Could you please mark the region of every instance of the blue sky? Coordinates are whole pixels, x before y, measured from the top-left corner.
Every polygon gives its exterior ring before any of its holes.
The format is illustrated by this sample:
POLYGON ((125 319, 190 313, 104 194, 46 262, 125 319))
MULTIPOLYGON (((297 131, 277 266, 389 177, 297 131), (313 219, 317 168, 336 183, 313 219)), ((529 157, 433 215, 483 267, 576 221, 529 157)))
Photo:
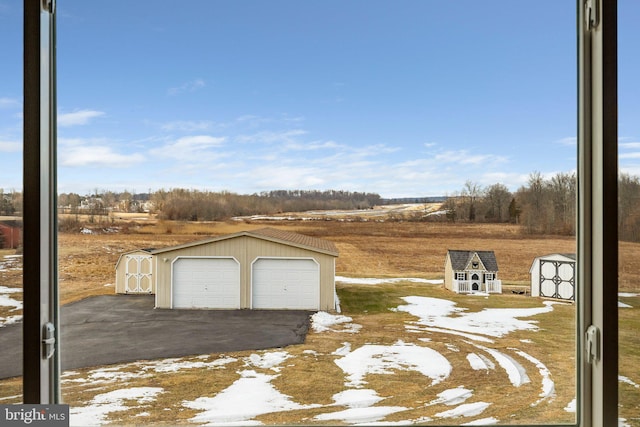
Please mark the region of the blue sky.
MULTIPOLYGON (((58 0, 59 192, 88 193, 103 189, 141 191, 178 187, 251 193, 275 189, 335 189, 376 192, 385 197, 444 195, 460 191, 467 179, 485 186, 500 182, 515 191, 533 170, 548 175, 575 170, 576 100, 575 2, 571 0, 537 2, 509 0, 476 1, 270 0, 108 1, 58 0)), ((19 1, 0 0, 0 51, 3 55, 0 84, 0 189, 21 188, 21 11, 19 1)), ((640 33, 632 28, 640 17, 640 6, 633 0, 620 0, 620 146, 621 168, 640 175, 640 116, 637 49, 640 33)))

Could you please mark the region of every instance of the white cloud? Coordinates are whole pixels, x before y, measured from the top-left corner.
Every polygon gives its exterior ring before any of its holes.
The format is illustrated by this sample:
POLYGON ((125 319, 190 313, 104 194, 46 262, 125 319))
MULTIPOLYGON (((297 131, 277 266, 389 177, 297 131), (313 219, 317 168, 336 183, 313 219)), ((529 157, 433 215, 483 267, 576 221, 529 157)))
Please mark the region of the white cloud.
POLYGON ((178 95, 184 93, 190 92, 194 92, 200 89, 206 85, 203 79, 198 78, 194 80, 186 82, 179 86, 168 89, 167 93, 170 95, 178 95))
POLYGON ((240 135, 235 139, 241 143, 254 143, 277 144, 289 144, 293 145, 298 143, 297 137, 308 134, 308 132, 301 129, 293 129, 295 130, 279 131, 264 131, 249 135, 240 135))
POLYGON ((640 159, 640 152, 633 152, 629 153, 623 153, 619 154, 619 159, 640 159))
POLYGON ((20 107, 21 103, 17 100, 11 98, 4 97, 0 98, 0 108, 16 108, 20 107))
POLYGON ((105 113, 100 111, 92 110, 80 110, 70 113, 66 113, 58 114, 58 126, 63 127, 75 126, 80 125, 84 125, 88 123, 91 119, 105 115, 105 113))
POLYGON ((469 165, 482 165, 499 163, 503 163, 507 161, 507 158, 503 156, 499 156, 491 154, 472 154, 467 150, 459 150, 455 151, 451 150, 452 151, 445 151, 440 153, 435 156, 435 160, 439 163, 447 163, 469 165))
POLYGON ((113 142, 103 139, 73 139, 59 138, 59 145, 58 154, 61 166, 73 167, 94 166, 104 167, 123 168, 143 162, 145 159, 143 155, 139 153, 128 153, 122 154, 117 152, 112 148, 113 142))
POLYGON ((201 131, 209 129, 214 124, 210 121, 202 120, 200 121, 174 121, 166 123, 161 126, 161 129, 165 131, 183 131, 188 132, 197 131, 201 131))
MULTIPOLYGON (((180 155, 180 153, 201 151, 211 148, 219 147, 224 144, 226 137, 214 137, 207 135, 198 135, 194 136, 187 136, 179 138, 173 142, 168 144, 160 149, 168 156, 180 155)), ((160 150, 154 150, 155 153, 160 153, 160 150)))
POLYGON ((562 138, 554 142, 561 145, 572 146, 576 146, 577 142, 577 137, 573 136, 572 137, 568 137, 562 138))
POLYGON ((622 143, 619 143, 619 148, 622 149, 640 149, 640 142, 626 142, 622 143))
POLYGON ((22 143, 18 141, 14 141, 2 140, 0 138, 0 152, 18 152, 22 150, 22 143))

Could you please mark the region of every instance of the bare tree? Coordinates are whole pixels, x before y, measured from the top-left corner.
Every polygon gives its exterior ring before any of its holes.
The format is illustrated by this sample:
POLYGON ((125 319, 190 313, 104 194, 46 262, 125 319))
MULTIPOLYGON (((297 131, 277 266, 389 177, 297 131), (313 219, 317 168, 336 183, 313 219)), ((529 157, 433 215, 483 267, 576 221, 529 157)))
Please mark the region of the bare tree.
POLYGON ((505 185, 500 183, 496 183, 488 187, 485 192, 485 200, 488 207, 486 217, 493 220, 500 222, 506 221, 509 217, 509 204, 513 197, 511 193, 505 185))

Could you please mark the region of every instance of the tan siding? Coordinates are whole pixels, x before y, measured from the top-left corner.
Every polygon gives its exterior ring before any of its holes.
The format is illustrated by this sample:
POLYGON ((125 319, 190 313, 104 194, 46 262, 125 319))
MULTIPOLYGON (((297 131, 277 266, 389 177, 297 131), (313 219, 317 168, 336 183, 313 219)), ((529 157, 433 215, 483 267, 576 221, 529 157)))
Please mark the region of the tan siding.
POLYGON ((311 258, 316 260, 320 266, 320 310, 334 310, 334 277, 335 269, 334 265, 335 257, 309 250, 247 236, 239 236, 235 238, 164 252, 157 255, 157 289, 156 306, 160 308, 171 308, 171 264, 177 257, 210 256, 232 256, 240 263, 241 299, 241 308, 251 308, 251 271, 253 262, 259 258, 311 258))
POLYGON ((446 289, 452 290, 453 288, 453 271, 452 266, 449 255, 447 253, 445 263, 445 272, 444 285, 446 289))

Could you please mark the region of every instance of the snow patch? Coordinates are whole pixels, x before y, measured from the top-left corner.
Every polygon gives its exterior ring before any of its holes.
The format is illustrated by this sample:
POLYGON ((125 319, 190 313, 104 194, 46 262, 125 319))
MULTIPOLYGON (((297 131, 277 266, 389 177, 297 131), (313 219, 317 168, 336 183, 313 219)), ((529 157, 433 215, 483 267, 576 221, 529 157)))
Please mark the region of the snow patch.
POLYGON ((517 354, 518 354, 532 363, 536 365, 542 378, 542 391, 540 394, 540 399, 530 405, 532 406, 536 406, 543 401, 549 399, 553 399, 555 396, 555 384, 551 378, 551 373, 547 367, 538 359, 524 352, 519 350, 515 350, 517 354))
POLYGON ((471 353, 467 355, 467 359, 472 369, 477 370, 487 370, 492 369, 491 370, 495 369, 495 364, 488 358, 482 354, 471 353))
POLYGON ((620 301, 618 301, 618 307, 621 308, 632 308, 634 307, 630 305, 622 302, 620 301))
MULTIPOLYGON (((13 307, 11 311, 21 310, 23 307, 23 301, 17 300, 12 298, 7 294, 17 293, 21 293, 23 292, 22 288, 12 288, 4 286, 0 286, 0 306, 13 307)), ((11 323, 15 323, 23 317, 16 318, 16 316, 12 316, 5 319, 5 318, 0 317, 0 327, 11 323)))
POLYGON ((364 377, 369 374, 392 374, 394 370, 413 370, 417 371, 433 380, 432 385, 439 383, 448 377, 452 371, 452 367, 448 360, 438 352, 430 348, 399 342, 391 346, 375 345, 365 345, 351 352, 342 358, 334 361, 347 375, 347 386, 354 387, 361 387, 365 384, 364 377))
POLYGON ((375 390, 367 389, 350 389, 338 393, 333 396, 336 405, 341 406, 346 406, 352 408, 365 408, 370 407, 384 399, 378 395, 375 390))
POLYGON ((351 323, 353 319, 350 317, 342 315, 335 315, 321 311, 316 313, 311 317, 312 327, 315 332, 321 332, 330 331, 339 332, 356 333, 361 329, 361 325, 351 323), (341 325, 343 329, 333 329, 337 325, 341 325))
POLYGON ((380 407, 352 408, 336 412, 317 415, 314 419, 323 421, 330 420, 339 420, 348 423, 369 423, 377 421, 393 413, 408 410, 404 407, 394 406, 382 406, 380 407))
POLYGON ((630 385, 636 388, 640 388, 640 385, 636 383, 632 380, 629 378, 625 376, 619 375, 618 378, 619 382, 622 382, 630 385))
POLYGON ((499 420, 494 417, 489 417, 476 420, 475 420, 461 425, 464 426, 468 426, 489 425, 494 425, 499 423, 499 420))
POLYGON ((486 335, 498 338, 519 330, 538 330, 534 320, 521 320, 522 317, 528 317, 553 311, 553 306, 555 302, 545 301, 543 307, 533 308, 502 308, 498 309, 492 308, 472 313, 465 313, 466 309, 457 307, 457 303, 447 300, 428 297, 409 296, 403 298, 409 305, 398 306, 397 310, 407 312, 419 318, 416 324, 464 333, 469 333, 480 336, 486 335))
POLYGON ((266 352, 261 356, 257 354, 251 354, 248 358, 247 363, 255 367, 265 369, 271 369, 279 373, 278 365, 282 363, 285 360, 291 357, 288 352, 282 351, 278 351, 276 352, 266 352))
POLYGON ((491 405, 491 403, 481 402, 474 402, 476 403, 463 404, 455 408, 435 414, 436 417, 441 418, 447 418, 468 417, 475 416, 481 414, 487 408, 491 405))
POLYGON ((333 352, 331 353, 332 355, 345 356, 351 352, 351 344, 347 342, 343 342, 344 345, 333 352))
POLYGON ((145 371, 149 369, 158 372, 176 372, 185 369, 200 369, 219 368, 223 367, 227 364, 237 361, 237 359, 230 357, 224 357, 210 362, 200 361, 194 361, 178 359, 164 359, 158 361, 152 365, 143 368, 145 371))
POLYGON ((576 412, 577 402, 575 397, 571 402, 570 401, 564 409, 564 411, 571 413, 575 413, 576 412))
POLYGON ((200 397, 192 401, 183 401, 182 405, 188 408, 203 411, 189 420, 198 423, 209 423, 206 425, 227 425, 232 422, 241 425, 247 425, 250 420, 259 415, 276 412, 314 408, 322 405, 301 405, 291 400, 289 396, 283 394, 276 390, 270 382, 276 376, 272 375, 261 374, 251 370, 241 371, 241 378, 237 380, 230 386, 213 397, 200 397))
POLYGON ((443 404, 449 406, 459 405, 467 400, 472 397, 472 390, 467 389, 461 386, 454 389, 446 390, 438 394, 438 398, 430 402, 425 406, 430 406, 439 404, 443 404))
POLYGON ((125 401, 135 400, 140 404, 150 403, 154 401, 157 395, 165 391, 161 388, 157 387, 135 387, 126 389, 116 390, 106 393, 96 395, 90 402, 88 406, 70 408, 70 426, 98 426, 105 423, 107 415, 112 412, 125 411, 132 409, 132 406, 125 405, 125 401))
POLYGON ((515 387, 519 387, 524 384, 530 382, 530 378, 528 376, 524 367, 510 356, 503 353, 497 350, 488 348, 474 343, 469 343, 490 354, 507 373, 510 381, 515 387))

